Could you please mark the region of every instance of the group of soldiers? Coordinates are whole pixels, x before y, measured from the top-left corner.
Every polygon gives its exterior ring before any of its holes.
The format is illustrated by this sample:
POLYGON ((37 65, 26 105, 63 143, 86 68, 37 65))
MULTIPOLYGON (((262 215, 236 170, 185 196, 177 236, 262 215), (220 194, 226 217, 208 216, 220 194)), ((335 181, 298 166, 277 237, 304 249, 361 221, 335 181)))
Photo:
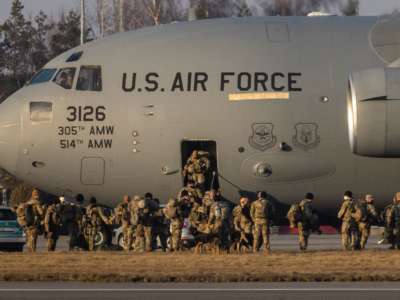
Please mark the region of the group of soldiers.
MULTIPOLYGON (((210 250, 214 251, 247 252, 270 251, 270 228, 275 216, 275 207, 264 191, 257 192, 256 200, 252 201, 247 197, 241 197, 237 206, 226 200, 221 195, 220 190, 212 188, 214 179, 208 180, 210 166, 209 153, 195 150, 188 160, 183 170, 186 185, 181 189, 176 198, 170 198, 165 206, 161 206, 159 200, 150 193, 141 196, 137 195, 133 197, 126 195, 112 213, 108 213, 97 203, 95 198, 91 198, 87 207, 83 206, 84 199, 82 195, 78 195, 74 203, 66 202, 64 197, 57 198, 47 207, 40 202, 38 190, 34 189, 29 200, 15 207, 18 222, 26 233, 28 251, 36 251, 37 236, 43 233, 47 239, 47 251, 54 251, 62 228, 70 235, 69 250, 82 249, 92 251, 98 248, 98 238, 100 231, 107 240, 105 244, 111 245, 113 226, 122 226, 123 248, 127 251, 149 252, 160 248, 164 251, 183 251, 182 232, 185 222, 194 238, 195 252, 210 250), (206 189, 207 181, 210 188, 206 189)), ((400 193, 396 193, 393 202, 379 215, 374 205, 374 195, 366 195, 356 202, 351 191, 346 191, 338 215, 341 222, 341 233, 343 248, 347 250, 360 250, 365 248, 373 224, 383 223, 385 227, 383 241, 390 243, 392 248, 400 249, 400 193)), ((320 233, 318 213, 313 209, 314 194, 307 193, 304 199, 292 205, 287 214, 291 228, 298 228, 299 246, 301 250, 307 250, 309 237, 313 231, 320 233)))

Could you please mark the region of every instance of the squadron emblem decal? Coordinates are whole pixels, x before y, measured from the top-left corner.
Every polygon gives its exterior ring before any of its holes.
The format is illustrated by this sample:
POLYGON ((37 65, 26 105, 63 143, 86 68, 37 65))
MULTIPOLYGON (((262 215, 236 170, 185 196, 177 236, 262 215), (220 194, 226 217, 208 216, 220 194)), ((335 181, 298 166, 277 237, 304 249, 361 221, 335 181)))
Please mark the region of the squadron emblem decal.
POLYGON ((276 142, 276 137, 273 135, 273 131, 274 125, 270 123, 254 123, 252 126, 252 134, 249 138, 249 142, 250 146, 258 150, 263 151, 264 151, 274 146, 276 142))
POLYGON ((295 125, 295 134, 292 141, 294 146, 300 148, 305 151, 308 151, 316 147, 317 147, 320 142, 320 137, 318 134, 318 125, 314 123, 299 123, 295 125))

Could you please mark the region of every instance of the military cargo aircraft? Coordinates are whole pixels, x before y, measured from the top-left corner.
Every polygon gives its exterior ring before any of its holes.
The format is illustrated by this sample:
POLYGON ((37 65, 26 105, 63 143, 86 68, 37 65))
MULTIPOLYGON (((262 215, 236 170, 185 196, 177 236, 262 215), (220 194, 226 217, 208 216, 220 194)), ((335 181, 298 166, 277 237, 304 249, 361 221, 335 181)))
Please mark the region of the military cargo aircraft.
POLYGON ((82 192, 85 196, 95 196, 101 204, 114 205, 125 194, 143 194, 149 190, 162 200, 177 194, 183 183, 182 169, 191 152, 195 149, 211 152, 211 169, 218 175, 213 181, 227 199, 237 201, 240 193, 266 190, 270 196, 283 203, 289 204, 301 199, 306 192, 316 193, 315 206, 328 212, 336 211, 345 190, 350 189, 357 195, 366 192, 375 194, 379 206, 390 201, 394 192, 399 191, 400 148, 400 18, 330 17, 273 17, 216 19, 164 25, 113 35, 75 48, 50 61, 30 82, 0 105, 0 165, 16 177, 53 194, 72 196, 82 192))

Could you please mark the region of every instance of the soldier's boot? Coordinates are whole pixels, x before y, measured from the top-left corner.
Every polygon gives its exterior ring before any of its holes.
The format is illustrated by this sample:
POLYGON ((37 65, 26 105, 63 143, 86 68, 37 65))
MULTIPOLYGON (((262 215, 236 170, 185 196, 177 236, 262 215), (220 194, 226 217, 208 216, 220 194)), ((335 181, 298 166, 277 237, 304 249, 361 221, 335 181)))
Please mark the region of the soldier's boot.
POLYGON ((52 252, 55 251, 55 240, 51 238, 48 238, 47 243, 47 250, 48 252, 52 252))

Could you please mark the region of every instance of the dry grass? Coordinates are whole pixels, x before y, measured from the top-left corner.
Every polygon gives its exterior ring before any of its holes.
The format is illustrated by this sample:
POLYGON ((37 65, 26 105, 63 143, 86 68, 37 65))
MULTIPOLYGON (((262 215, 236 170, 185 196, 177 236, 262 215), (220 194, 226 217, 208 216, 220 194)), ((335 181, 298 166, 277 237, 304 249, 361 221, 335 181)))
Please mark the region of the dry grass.
POLYGON ((6 254, 0 254, 0 280, 5 281, 91 281, 124 282, 200 282, 279 281, 400 281, 400 251, 376 251, 355 252, 323 251, 302 253, 294 252, 274 252, 269 255, 195 255, 190 253, 178 254, 165 254, 161 253, 145 254, 138 254, 115 252, 81 253, 70 253, 6 254))

